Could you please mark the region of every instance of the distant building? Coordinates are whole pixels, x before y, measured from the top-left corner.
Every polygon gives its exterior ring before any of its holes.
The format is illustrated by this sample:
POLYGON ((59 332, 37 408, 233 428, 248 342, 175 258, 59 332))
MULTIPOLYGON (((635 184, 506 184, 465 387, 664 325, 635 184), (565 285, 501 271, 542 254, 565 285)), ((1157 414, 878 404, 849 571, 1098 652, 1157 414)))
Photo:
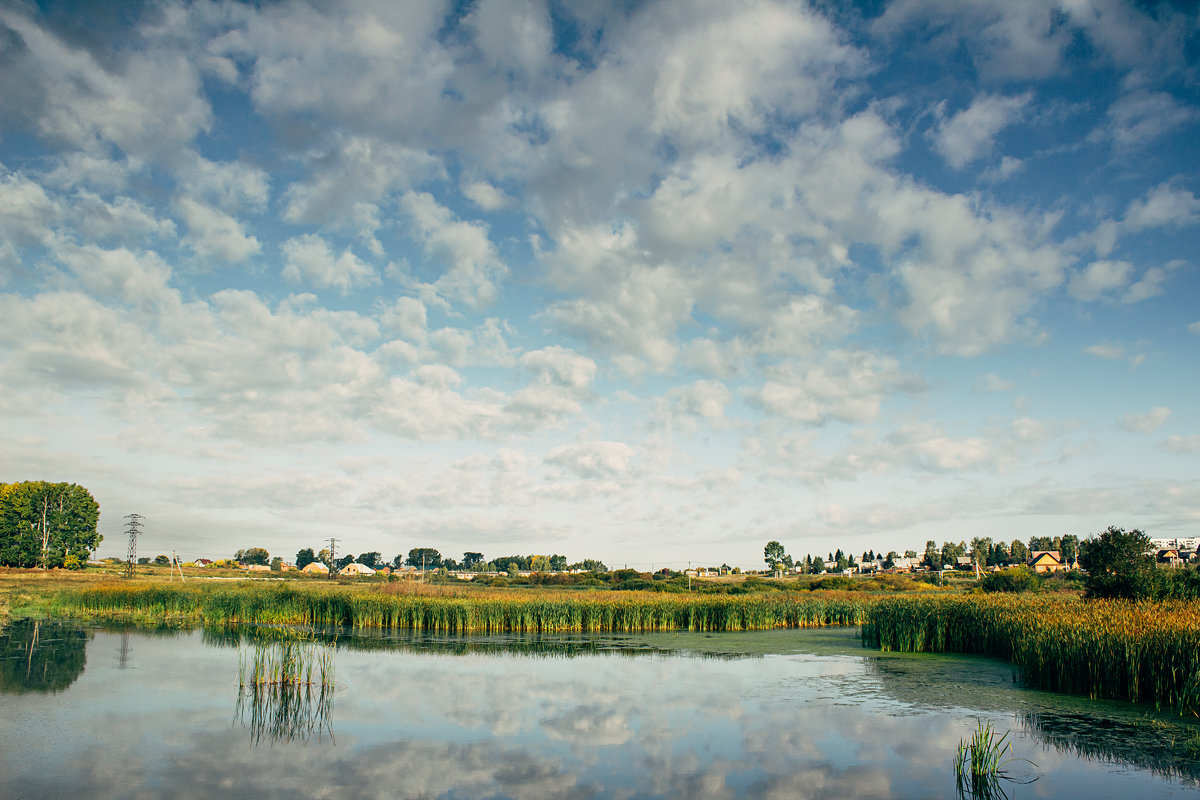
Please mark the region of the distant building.
POLYGON ((1047 573, 1065 570, 1068 568, 1061 558, 1060 551, 1035 551, 1030 554, 1028 566, 1036 572, 1043 573, 1047 573))
POLYGON ((318 574, 327 575, 329 571, 326 565, 317 561, 315 561, 310 563, 301 569, 302 572, 310 574, 318 574))
POLYGON ((366 576, 375 574, 375 570, 357 562, 352 562, 340 570, 339 574, 345 576, 366 576))
POLYGON ((213 565, 213 560, 205 558, 198 558, 193 563, 198 567, 207 567, 213 565))

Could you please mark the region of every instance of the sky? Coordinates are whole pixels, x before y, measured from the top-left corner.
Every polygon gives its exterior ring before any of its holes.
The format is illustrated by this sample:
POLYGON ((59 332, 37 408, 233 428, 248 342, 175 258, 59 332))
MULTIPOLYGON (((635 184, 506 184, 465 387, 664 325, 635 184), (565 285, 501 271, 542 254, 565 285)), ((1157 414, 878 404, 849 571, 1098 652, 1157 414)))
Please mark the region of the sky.
POLYGON ((1097 534, 1112 524, 1161 537, 1200 536, 1200 24, 1196 5, 1093 0, 898 0, 894 2, 535 2, 34 3, 0 0, 0 481, 59 480, 85 485, 101 505, 99 556, 125 556, 124 515, 144 515, 138 554, 218 558, 255 546, 286 558, 336 539, 338 554, 434 547, 444 555, 560 554, 642 569, 725 563, 754 568, 772 539, 793 555, 916 549, 942 542, 1097 534))

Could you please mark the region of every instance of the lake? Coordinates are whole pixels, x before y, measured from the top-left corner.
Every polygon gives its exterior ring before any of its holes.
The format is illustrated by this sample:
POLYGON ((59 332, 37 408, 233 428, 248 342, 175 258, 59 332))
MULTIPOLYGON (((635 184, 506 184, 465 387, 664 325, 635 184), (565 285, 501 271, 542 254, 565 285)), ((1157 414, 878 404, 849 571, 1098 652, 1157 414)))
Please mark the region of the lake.
POLYGON ((329 655, 333 678, 328 693, 312 687, 281 702, 239 687, 239 677, 258 656, 280 646, 271 634, 153 631, 14 621, 0 635, 0 798, 293 798, 577 798, 956 798, 953 756, 981 720, 1008 734, 1016 761, 1009 768, 1021 782, 1000 784, 1010 798, 1196 797, 1200 783, 1200 725, 1143 707, 1069 697, 1021 688, 1007 663, 975 657, 878 653, 862 649, 853 629, 785 630, 756 633, 449 637, 387 632, 339 632, 302 646, 329 655))

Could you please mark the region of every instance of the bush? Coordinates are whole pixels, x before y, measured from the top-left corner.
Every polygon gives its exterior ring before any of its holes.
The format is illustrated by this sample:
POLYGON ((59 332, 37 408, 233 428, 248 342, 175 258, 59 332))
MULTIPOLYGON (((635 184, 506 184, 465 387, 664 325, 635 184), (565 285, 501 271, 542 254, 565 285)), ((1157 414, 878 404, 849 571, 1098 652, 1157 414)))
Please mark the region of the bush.
POLYGON ((1035 573, 1023 564, 1012 568, 986 574, 980 581, 979 586, 985 592, 1015 592, 1032 591, 1038 587, 1038 579, 1035 573))
POLYGON ((810 591, 821 590, 852 590, 856 588, 855 583, 852 579, 846 576, 832 576, 813 581, 808 587, 810 591))
POLYGON ((65 556, 63 564, 63 568, 70 570, 83 570, 86 564, 79 556, 73 553, 70 553, 65 556))

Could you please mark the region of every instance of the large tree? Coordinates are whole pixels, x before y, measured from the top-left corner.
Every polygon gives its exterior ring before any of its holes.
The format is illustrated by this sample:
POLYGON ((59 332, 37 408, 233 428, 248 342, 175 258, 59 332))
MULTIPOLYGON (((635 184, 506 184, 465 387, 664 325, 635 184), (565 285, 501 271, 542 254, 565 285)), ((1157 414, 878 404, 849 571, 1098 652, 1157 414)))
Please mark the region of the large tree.
POLYGON ((380 569, 385 565, 382 560, 380 551, 369 551, 358 556, 357 562, 372 569, 380 569))
POLYGON ((1079 557, 1080 565, 1087 573, 1085 584, 1088 597, 1116 597, 1134 599, 1152 594, 1155 575, 1154 558, 1150 553, 1152 547, 1148 536, 1140 530, 1125 531, 1121 528, 1111 526, 1096 538, 1088 540, 1079 557))
POLYGON ((786 554, 783 546, 779 541, 772 540, 765 545, 764 550, 764 560, 769 569, 776 569, 778 564, 781 564, 786 554))
POLYGON ((297 552, 295 565, 297 569, 302 569, 309 564, 317 560, 316 556, 312 548, 304 548, 297 552))
POLYGON ((442 559, 439 551, 433 548, 424 547, 426 548, 414 548, 409 551, 407 562, 410 566, 426 569, 437 569, 441 564, 442 559))
POLYGON ((19 567, 55 567, 83 565, 102 539, 97 530, 99 506, 86 488, 75 484, 28 481, 19 483, 0 484, 0 565, 19 567))
POLYGON ((260 547, 254 547, 237 551, 234 557, 235 561, 245 564, 267 566, 270 560, 270 555, 268 550, 260 547))

